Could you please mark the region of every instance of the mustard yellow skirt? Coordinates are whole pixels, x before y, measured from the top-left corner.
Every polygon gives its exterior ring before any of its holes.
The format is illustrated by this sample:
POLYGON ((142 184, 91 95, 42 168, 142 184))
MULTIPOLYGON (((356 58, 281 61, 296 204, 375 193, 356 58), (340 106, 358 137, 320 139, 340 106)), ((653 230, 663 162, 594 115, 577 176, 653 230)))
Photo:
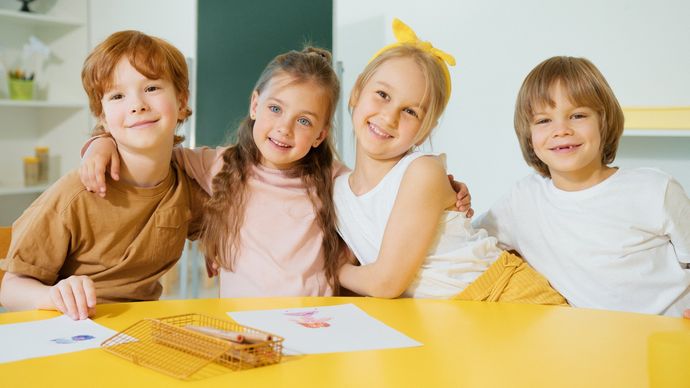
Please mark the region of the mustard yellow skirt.
POLYGON ((551 287, 547 279, 532 268, 521 258, 505 250, 496 261, 479 277, 466 288, 451 299, 474 301, 505 302, 552 305, 569 305, 564 297, 551 287))

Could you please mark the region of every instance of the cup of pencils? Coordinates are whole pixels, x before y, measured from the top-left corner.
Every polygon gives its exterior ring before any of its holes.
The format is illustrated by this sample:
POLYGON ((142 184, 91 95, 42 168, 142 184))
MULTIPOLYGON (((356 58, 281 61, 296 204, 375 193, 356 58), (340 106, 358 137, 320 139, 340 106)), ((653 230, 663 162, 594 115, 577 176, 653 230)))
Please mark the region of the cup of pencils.
POLYGON ((21 70, 11 70, 8 74, 8 86, 10 99, 17 100, 32 100, 34 93, 34 73, 29 74, 21 70))

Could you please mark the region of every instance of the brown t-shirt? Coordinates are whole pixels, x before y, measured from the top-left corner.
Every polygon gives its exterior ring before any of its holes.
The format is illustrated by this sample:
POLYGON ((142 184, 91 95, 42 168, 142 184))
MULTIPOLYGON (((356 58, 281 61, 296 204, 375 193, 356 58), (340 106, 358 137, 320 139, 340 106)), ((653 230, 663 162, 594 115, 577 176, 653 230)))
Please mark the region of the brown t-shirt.
POLYGON ((86 191, 76 171, 68 173, 48 189, 12 225, 12 241, 6 259, 0 261, 0 269, 20 275, 32 277, 49 286, 72 275, 87 275, 94 281, 98 303, 158 299, 162 291, 158 279, 175 264, 182 252, 192 216, 191 202, 193 190, 187 177, 173 163, 166 179, 155 187, 141 188, 110 180, 107 181, 108 192, 105 198, 86 191))

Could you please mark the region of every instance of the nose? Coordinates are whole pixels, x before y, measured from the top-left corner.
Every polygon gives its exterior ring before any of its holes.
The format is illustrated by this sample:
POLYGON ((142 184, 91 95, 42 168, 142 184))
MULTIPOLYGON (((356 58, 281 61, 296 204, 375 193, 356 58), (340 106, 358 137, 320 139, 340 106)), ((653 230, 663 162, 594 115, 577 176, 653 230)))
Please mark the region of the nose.
POLYGON ((134 114, 144 112, 148 110, 148 107, 143 98, 138 97, 134 97, 130 109, 130 113, 134 114))
POLYGON ((560 120, 558 121, 554 121, 553 124, 554 124, 552 134, 554 137, 558 137, 571 135, 573 134, 573 130, 572 129, 567 121, 560 120))
POLYGON ((395 106, 389 105, 382 109, 381 114, 385 121, 387 125, 391 128, 397 128, 400 115, 400 111, 395 106))
POLYGON ((293 132, 293 125, 294 123, 292 119, 287 118, 285 119, 279 120, 276 124, 276 128, 277 132, 283 136, 287 137, 291 137, 293 132))

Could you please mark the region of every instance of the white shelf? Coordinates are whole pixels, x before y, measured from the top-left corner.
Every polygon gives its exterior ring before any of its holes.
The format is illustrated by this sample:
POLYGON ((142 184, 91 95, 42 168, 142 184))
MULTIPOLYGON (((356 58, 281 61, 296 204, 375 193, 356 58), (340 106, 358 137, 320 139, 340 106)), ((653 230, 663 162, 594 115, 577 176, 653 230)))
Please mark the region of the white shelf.
POLYGON ((25 108, 58 108, 81 109, 86 108, 86 103, 79 102, 73 101, 75 102, 46 101, 44 100, 22 100, 0 99, 0 107, 25 108))
POLYGON ((86 23, 77 19, 66 17, 48 15, 15 11, 3 9, 0 9, 0 21, 17 22, 26 25, 26 24, 39 26, 42 25, 62 26, 69 27, 77 27, 82 26, 86 23))
POLYGON ((46 190, 50 185, 45 185, 27 186, 0 186, 0 196, 9 195, 36 194, 39 194, 46 190))
POLYGON ((623 135, 627 137, 658 137, 671 138, 686 137, 690 137, 690 129, 625 129, 623 135))

